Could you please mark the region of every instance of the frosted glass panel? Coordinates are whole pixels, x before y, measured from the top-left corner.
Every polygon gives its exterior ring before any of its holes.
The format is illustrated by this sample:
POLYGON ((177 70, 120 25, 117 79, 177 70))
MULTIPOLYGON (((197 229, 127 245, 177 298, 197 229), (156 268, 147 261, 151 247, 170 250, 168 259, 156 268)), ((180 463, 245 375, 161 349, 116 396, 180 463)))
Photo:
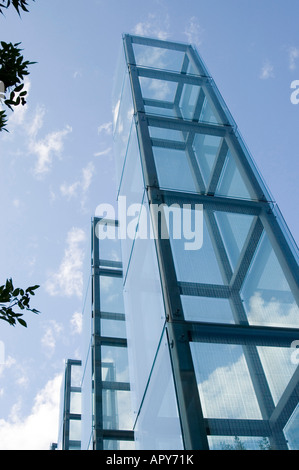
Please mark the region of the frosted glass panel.
POLYGON ((184 314, 185 320, 189 321, 227 323, 234 323, 234 321, 229 301, 228 299, 205 297, 201 297, 182 295, 181 298, 184 314))
POLYGON ((196 190, 194 181, 186 152, 181 150, 153 147, 153 151, 158 175, 159 185, 161 188, 168 189, 192 191, 196 190))

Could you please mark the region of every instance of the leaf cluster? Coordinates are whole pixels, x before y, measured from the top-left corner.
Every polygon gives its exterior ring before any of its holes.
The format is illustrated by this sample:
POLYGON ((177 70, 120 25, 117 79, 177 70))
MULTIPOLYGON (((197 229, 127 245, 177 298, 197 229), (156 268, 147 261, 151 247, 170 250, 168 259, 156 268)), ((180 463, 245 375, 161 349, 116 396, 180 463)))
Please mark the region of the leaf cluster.
POLYGON ((5 284, 0 286, 0 320, 3 320, 9 323, 10 325, 15 326, 18 321, 22 326, 27 327, 26 321, 22 318, 25 311, 30 311, 36 314, 41 313, 35 309, 30 307, 30 296, 35 296, 35 290, 39 288, 39 285, 30 286, 25 290, 21 288, 16 288, 14 287, 12 279, 7 279, 5 284))
MULTIPOLYGON (((5 92, 9 91, 10 93, 9 97, 4 100, 4 104, 13 110, 12 106, 25 105, 26 103, 25 97, 27 93, 24 89, 24 85, 23 81, 25 76, 29 75, 28 66, 29 66, 35 63, 24 59, 22 53, 22 49, 19 48, 20 43, 16 43, 14 44, 1 41, 0 54, 0 81, 4 84, 5 92)), ((0 111, 0 131, 4 129, 5 131, 5 125, 7 121, 5 111, 0 111)))
MULTIPOLYGON (((15 8, 19 15, 20 15, 20 9, 26 12, 28 12, 27 5, 28 5, 28 1, 26 0, 4 0, 4 3, 1 3, 0 6, 0 13, 4 14, 3 13, 3 9, 6 9, 10 7, 11 4, 14 8, 15 8)), ((36 0, 32 0, 34 1, 36 0)))

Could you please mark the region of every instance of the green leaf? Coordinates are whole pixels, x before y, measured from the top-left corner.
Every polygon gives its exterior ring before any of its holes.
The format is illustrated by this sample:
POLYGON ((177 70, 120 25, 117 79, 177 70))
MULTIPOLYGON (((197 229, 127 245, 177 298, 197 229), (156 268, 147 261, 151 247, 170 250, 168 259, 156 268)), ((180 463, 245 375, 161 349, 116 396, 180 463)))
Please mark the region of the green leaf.
POLYGON ((27 327, 27 323, 21 318, 17 318, 18 321, 22 326, 27 327))

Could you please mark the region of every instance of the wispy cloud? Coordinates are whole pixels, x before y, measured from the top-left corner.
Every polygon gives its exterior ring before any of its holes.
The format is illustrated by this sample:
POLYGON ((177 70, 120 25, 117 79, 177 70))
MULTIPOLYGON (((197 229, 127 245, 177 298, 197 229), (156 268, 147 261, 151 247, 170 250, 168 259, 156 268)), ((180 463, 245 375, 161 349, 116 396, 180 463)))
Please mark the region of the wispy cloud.
POLYGON ((188 42, 197 46, 199 46, 202 42, 202 38, 204 31, 204 30, 201 26, 197 17, 193 16, 190 19, 188 24, 185 29, 184 33, 187 38, 188 42))
POLYGON ((111 135, 112 133, 112 122, 108 122, 101 124, 98 128, 98 134, 101 134, 103 132, 106 134, 111 135))
POLYGON ((81 172, 81 176, 78 180, 74 182, 69 184, 65 183, 61 184, 60 189, 62 195, 70 199, 79 195, 84 196, 90 187, 95 170, 95 165, 91 162, 89 162, 86 167, 83 168, 81 172))
POLYGON ((266 80, 270 78, 274 78, 274 68, 272 64, 267 59, 264 64, 261 70, 260 75, 260 79, 266 80))
POLYGON ((94 156, 97 157, 104 156, 110 154, 112 150, 112 147, 109 147, 105 149, 105 150, 97 152, 94 153, 94 156))
POLYGON ((299 48, 295 47, 291 47, 289 50, 289 69, 291 70, 295 70, 297 66, 296 67, 296 62, 299 57, 299 48))
POLYGON ((169 17, 166 13, 163 19, 155 14, 150 13, 145 21, 137 23, 133 29, 133 34, 141 36, 148 36, 160 39, 165 40, 169 38, 169 17))
POLYGON ((86 236, 84 230, 74 227, 68 232, 64 254, 62 261, 57 271, 50 276, 45 285, 45 288, 48 293, 53 296, 57 295, 76 296, 81 299, 83 287, 83 274, 82 270, 85 251, 84 244, 86 240, 86 236))
POLYGON ((51 442, 57 442, 57 424, 59 419, 60 391, 62 380, 62 376, 58 375, 47 382, 44 388, 38 392, 35 398, 33 407, 30 414, 24 418, 20 418, 20 404, 16 403, 11 410, 10 417, 6 420, 0 418, 0 434, 1 450, 48 450, 51 442))
POLYGON ((48 356, 51 357, 55 351, 57 338, 62 331, 63 330, 63 326, 54 320, 50 320, 48 324, 47 324, 45 328, 45 332, 41 339, 41 343, 48 356))
POLYGON ((51 170, 54 157, 59 156, 63 149, 64 139, 72 130, 71 126, 67 125, 64 129, 50 132, 43 138, 38 138, 38 133, 43 126, 45 113, 45 108, 39 106, 36 110, 33 118, 29 124, 27 124, 26 129, 29 140, 28 147, 29 153, 36 155, 37 158, 33 172, 36 177, 42 177, 51 170))
POLYGON ((80 312, 75 312, 72 317, 70 321, 71 328, 71 332, 74 334, 80 334, 82 331, 82 320, 83 322, 82 313, 80 312))

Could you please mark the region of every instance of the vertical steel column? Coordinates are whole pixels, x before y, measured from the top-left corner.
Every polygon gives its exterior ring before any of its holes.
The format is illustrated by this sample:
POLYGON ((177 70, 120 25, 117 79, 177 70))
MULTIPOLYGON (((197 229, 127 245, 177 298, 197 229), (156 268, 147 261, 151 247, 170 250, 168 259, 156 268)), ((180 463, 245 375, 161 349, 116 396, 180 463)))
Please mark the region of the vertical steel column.
POLYGON ((99 276, 97 268, 99 267, 99 241, 97 238, 95 229, 96 224, 94 219, 92 222, 92 235, 91 233, 92 241, 92 311, 93 327, 92 336, 93 372, 93 385, 94 427, 93 446, 94 450, 103 450, 103 420, 102 397, 102 391, 103 387, 102 382, 101 351, 101 346, 97 340, 97 338, 101 331, 100 310, 99 276))

